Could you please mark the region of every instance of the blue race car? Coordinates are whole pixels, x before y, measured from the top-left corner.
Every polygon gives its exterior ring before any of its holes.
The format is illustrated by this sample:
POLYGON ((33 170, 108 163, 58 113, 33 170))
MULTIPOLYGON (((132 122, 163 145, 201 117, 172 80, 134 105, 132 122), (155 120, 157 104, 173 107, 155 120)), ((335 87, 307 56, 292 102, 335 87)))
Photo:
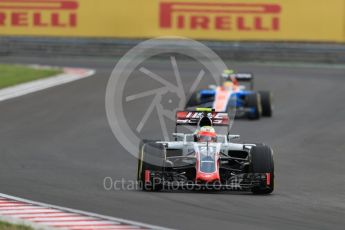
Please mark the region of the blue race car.
POLYGON ((237 118, 241 117, 241 118, 245 117, 253 120, 258 119, 262 116, 271 117, 273 113, 272 93, 268 91, 254 91, 254 79, 252 74, 248 73, 235 73, 231 70, 225 70, 222 75, 222 82, 221 86, 210 85, 209 89, 204 89, 193 93, 186 104, 186 108, 196 107, 199 106, 212 108, 218 112, 226 112, 237 118), (244 83, 250 83, 250 87, 249 91, 244 83))

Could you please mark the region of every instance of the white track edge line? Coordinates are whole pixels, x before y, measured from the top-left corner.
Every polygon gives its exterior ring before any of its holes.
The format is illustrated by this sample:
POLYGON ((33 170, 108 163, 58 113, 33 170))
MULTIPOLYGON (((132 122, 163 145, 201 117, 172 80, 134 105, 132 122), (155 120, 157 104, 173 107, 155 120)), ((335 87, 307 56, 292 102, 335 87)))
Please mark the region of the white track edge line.
POLYGON ((21 198, 13 196, 0 193, 0 197, 4 197, 5 198, 28 203, 41 206, 43 207, 52 208, 68 212, 75 213, 88 216, 95 217, 107 220, 114 221, 122 223, 141 227, 158 230, 172 230, 169 228, 167 228, 159 226, 147 224, 135 221, 120 218, 108 216, 103 215, 84 211, 68 208, 55 205, 52 205, 44 203, 34 201, 21 198))
POLYGON ((3 101, 15 98, 36 92, 47 89, 57 86, 72 82, 74 81, 83 79, 91 76, 95 74, 96 72, 95 70, 89 69, 85 69, 86 73, 85 76, 79 76, 72 73, 63 73, 53 76, 24 83, 19 84, 1 89, 0 90, 0 102, 3 101))

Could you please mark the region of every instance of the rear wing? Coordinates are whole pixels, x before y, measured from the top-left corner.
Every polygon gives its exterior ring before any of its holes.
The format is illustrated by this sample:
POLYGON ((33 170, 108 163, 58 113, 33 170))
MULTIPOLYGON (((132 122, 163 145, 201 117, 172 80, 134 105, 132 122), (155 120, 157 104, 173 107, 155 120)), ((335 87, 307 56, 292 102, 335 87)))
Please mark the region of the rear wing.
POLYGON ((229 117, 227 113, 219 112, 210 111, 212 112, 191 111, 178 111, 176 114, 176 126, 181 126, 185 125, 192 126, 196 126, 198 125, 201 118, 207 116, 212 122, 213 126, 229 126, 230 122, 230 121, 229 117))
POLYGON ((252 73, 235 73, 237 74, 232 74, 231 77, 233 77, 239 82, 250 82, 250 87, 253 91, 254 87, 254 77, 252 73))

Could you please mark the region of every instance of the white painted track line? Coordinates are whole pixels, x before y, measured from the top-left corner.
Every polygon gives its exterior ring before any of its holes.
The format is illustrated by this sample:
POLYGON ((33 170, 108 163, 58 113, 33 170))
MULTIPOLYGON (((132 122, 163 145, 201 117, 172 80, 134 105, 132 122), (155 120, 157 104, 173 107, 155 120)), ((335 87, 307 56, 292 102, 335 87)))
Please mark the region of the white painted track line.
POLYGON ((42 90, 50 88, 56 86, 64 84, 91 76, 95 74, 95 71, 90 69, 72 68, 64 68, 63 73, 58 75, 42 79, 32 81, 1 89, 0 90, 0 102, 10 99, 22 96, 42 90))

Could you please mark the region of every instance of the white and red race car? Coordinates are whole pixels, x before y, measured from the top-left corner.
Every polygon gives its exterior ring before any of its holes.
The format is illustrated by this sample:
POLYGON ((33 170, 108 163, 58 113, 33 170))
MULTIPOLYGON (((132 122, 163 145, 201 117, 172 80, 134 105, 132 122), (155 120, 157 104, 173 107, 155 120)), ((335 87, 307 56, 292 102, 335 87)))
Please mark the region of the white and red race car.
POLYGON ((176 130, 180 127, 185 127, 190 128, 194 126, 194 130, 199 130, 205 127, 211 127, 226 134, 216 134, 212 140, 197 140, 196 132, 188 134, 182 133, 174 133, 175 141, 142 141, 139 148, 138 171, 137 178, 143 190, 153 191, 157 191, 176 188, 181 189, 220 189, 243 190, 250 191, 256 194, 268 194, 273 192, 274 186, 274 171, 273 152, 271 148, 264 144, 243 144, 231 142, 240 136, 236 135, 228 135, 229 118, 227 113, 215 112, 209 109, 202 109, 197 111, 185 111, 177 112, 176 119, 176 130))

